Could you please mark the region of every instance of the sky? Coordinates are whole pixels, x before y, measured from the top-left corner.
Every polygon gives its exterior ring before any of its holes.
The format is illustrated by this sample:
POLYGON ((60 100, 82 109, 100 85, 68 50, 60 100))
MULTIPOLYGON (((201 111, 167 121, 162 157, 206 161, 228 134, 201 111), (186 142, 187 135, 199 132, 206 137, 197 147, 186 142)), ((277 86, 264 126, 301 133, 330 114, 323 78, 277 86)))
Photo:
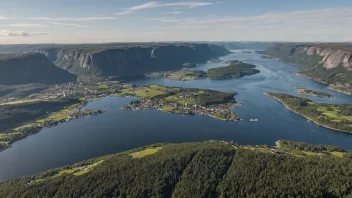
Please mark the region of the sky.
POLYGON ((0 0, 0 44, 39 43, 91 43, 124 42, 178 41, 286 41, 313 42, 317 41, 326 42, 352 42, 352 0, 218 0, 181 1, 173 0, 164 1, 132 0, 0 0))

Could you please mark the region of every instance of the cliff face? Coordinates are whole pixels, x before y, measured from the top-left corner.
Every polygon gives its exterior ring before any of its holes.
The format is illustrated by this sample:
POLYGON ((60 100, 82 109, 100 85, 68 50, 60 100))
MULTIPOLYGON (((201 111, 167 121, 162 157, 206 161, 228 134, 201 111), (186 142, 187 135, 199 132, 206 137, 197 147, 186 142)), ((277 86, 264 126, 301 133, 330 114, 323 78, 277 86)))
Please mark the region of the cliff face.
POLYGON ((268 49, 264 53, 272 57, 277 58, 283 61, 297 65, 303 68, 304 70, 297 73, 300 75, 306 76, 315 80, 329 85, 329 88, 349 94, 352 94, 352 45, 346 44, 279 44, 268 49))
POLYGON ((76 79, 76 76, 70 73, 55 66, 45 55, 37 53, 32 53, 28 54, 4 54, 0 55, 0 85, 15 85, 32 83, 47 84, 54 84, 66 82, 71 81, 76 79))
POLYGON ((149 72, 172 70, 181 68, 183 63, 199 63, 204 62, 211 58, 226 55, 229 53, 224 47, 208 44, 144 44, 146 45, 118 46, 113 46, 109 45, 103 46, 93 46, 76 48, 46 49, 40 49, 36 51, 46 55, 57 66, 74 74, 89 76, 127 76, 143 74, 149 72))

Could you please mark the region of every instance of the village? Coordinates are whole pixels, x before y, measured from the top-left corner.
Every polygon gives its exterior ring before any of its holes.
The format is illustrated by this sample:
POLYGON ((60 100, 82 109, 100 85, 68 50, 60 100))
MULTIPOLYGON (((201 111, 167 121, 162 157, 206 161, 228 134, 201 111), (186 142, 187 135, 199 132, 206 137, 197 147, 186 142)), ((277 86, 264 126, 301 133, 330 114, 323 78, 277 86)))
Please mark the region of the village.
POLYGON ((174 113, 182 114, 195 115, 210 116, 219 119, 227 121, 237 121, 240 119, 230 110, 234 107, 239 106, 239 104, 235 103, 220 104, 205 106, 194 104, 189 104, 187 103, 181 104, 178 102, 168 102, 159 98, 148 98, 135 101, 131 102, 130 104, 121 109, 127 110, 128 109, 132 110, 137 111, 145 109, 155 109, 167 112, 174 113))
POLYGON ((103 97, 116 93, 120 89, 133 87, 134 85, 124 83, 119 81, 111 80, 107 80, 105 81, 79 81, 60 84, 53 85, 40 92, 34 93, 24 97, 14 97, 6 98, 2 99, 2 103, 14 103, 17 101, 19 102, 25 100, 37 101, 40 100, 51 100, 67 98, 74 98, 85 97, 86 100, 103 97))

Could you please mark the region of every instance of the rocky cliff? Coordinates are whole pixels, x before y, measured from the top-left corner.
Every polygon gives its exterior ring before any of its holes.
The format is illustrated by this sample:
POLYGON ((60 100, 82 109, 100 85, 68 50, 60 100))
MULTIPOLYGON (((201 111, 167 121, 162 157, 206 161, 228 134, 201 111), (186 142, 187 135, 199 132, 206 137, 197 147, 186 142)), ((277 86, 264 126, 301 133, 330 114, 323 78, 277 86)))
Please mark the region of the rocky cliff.
POLYGON ((0 85, 15 85, 32 83, 47 84, 54 84, 66 82, 71 81, 76 79, 76 76, 62 69, 55 66, 45 55, 37 53, 30 53, 26 54, 0 54, 0 85))
POLYGON ((60 48, 50 48, 36 49, 36 52, 44 54, 57 66, 74 74, 88 76, 127 76, 143 74, 149 72, 172 70, 181 68, 183 63, 199 63, 204 62, 212 58, 225 55, 229 53, 225 48, 217 45, 207 44, 146 44, 115 44, 93 45, 77 47, 73 46, 60 48))
POLYGON ((305 70, 296 73, 302 75, 323 83, 328 84, 331 89, 349 94, 352 94, 352 44, 347 44, 336 43, 332 44, 279 44, 272 47, 265 51, 264 54, 268 55, 274 58, 277 58, 283 61, 300 66, 305 70))

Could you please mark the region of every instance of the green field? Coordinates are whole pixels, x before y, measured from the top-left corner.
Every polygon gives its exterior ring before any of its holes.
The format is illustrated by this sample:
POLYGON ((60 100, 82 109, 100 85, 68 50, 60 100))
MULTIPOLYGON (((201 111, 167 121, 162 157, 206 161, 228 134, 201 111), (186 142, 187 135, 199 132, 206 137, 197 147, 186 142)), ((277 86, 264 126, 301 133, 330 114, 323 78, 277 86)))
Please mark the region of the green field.
POLYGON ((164 147, 157 147, 153 148, 147 148, 143 150, 136 152, 130 154, 131 157, 132 155, 132 158, 140 158, 145 157, 145 156, 154 154, 159 151, 159 150, 163 148, 164 147))

